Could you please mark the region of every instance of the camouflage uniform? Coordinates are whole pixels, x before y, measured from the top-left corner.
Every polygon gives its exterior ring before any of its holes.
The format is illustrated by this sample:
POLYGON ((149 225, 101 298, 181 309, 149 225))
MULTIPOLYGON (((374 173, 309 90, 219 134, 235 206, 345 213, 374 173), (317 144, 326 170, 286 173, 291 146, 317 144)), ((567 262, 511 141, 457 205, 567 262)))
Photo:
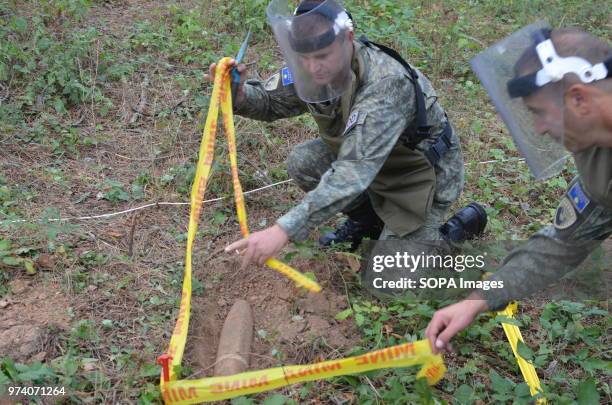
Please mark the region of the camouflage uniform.
POLYGON ((463 158, 458 138, 453 130, 451 137, 451 147, 433 168, 423 153, 442 131, 447 122, 446 116, 429 81, 418 71, 418 79, 425 97, 428 124, 432 126, 432 138, 423 140, 416 148, 407 148, 400 139, 406 128, 415 129, 415 88, 404 67, 379 49, 365 46, 355 41, 351 66, 353 78, 350 90, 337 100, 328 103, 308 104, 299 99, 290 80, 290 72, 285 68, 264 82, 250 80, 245 83, 245 100, 234 108, 237 114, 254 119, 268 121, 295 116, 308 112, 312 114, 319 127, 320 137, 297 145, 288 157, 288 170, 290 175, 307 194, 300 203, 277 221, 294 242, 307 238, 308 231, 339 212, 349 213, 370 200, 375 211, 386 224, 380 238, 407 238, 440 239, 439 227, 443 222, 448 208, 460 195, 463 185, 463 158))
POLYGON ((493 289, 483 292, 490 310, 501 310, 508 302, 528 296, 549 286, 574 269, 587 258, 591 252, 612 234, 612 149, 595 146, 574 155, 579 174, 571 183, 556 212, 554 225, 545 227, 532 236, 524 245, 514 250, 504 261, 501 268, 489 279, 503 281, 504 287, 500 289, 493 289))

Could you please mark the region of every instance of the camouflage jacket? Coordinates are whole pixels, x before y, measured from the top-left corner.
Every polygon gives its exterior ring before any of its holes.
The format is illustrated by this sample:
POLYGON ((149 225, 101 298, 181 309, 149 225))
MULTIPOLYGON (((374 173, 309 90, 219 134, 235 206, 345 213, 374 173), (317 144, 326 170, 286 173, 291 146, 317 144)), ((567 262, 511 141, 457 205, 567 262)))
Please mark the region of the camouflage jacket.
MULTIPOLYGON (((526 297, 540 291, 557 282, 568 273, 576 269, 604 240, 612 235, 612 149, 594 146, 574 155, 579 176, 572 181, 557 209, 553 225, 545 227, 532 236, 526 243, 513 251, 506 258, 502 266, 490 279, 503 281, 503 288, 483 291, 490 310, 501 310, 508 302, 526 297)), ((592 281, 588 284, 605 283, 611 273, 609 252, 603 252, 607 257, 608 268, 595 276, 598 281, 592 281)), ((591 285, 590 293, 595 294, 596 285, 591 285)))
MULTIPOLYGON (((264 82, 250 80, 245 83, 245 100, 234 108, 237 114, 254 119, 268 121, 295 116, 308 112, 312 114, 319 127, 320 136, 338 157, 322 178, 318 186, 307 194, 300 203, 277 221, 293 241, 305 238, 309 230, 342 210, 367 189, 377 214, 399 235, 413 232, 423 224, 431 206, 435 187, 435 171, 419 149, 426 146, 429 140, 425 140, 413 151, 397 141, 406 129, 415 130, 416 103, 414 86, 404 67, 382 51, 354 42, 351 89, 331 104, 306 104, 297 95, 289 71, 285 67, 264 82)), ((425 97, 428 124, 432 126, 432 139, 441 132, 447 122, 444 110, 439 105, 436 94, 429 81, 415 69, 425 97)))

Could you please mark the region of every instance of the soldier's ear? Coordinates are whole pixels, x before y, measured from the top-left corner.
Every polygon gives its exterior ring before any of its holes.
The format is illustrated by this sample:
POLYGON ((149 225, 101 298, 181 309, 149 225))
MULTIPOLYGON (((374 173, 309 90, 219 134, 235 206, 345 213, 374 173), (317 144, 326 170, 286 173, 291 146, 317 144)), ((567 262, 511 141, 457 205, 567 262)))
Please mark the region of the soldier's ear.
POLYGON ((589 87, 581 83, 577 83, 570 86, 565 93, 564 101, 565 103, 565 108, 569 109, 575 117, 587 117, 593 112, 593 95, 592 95, 589 87))

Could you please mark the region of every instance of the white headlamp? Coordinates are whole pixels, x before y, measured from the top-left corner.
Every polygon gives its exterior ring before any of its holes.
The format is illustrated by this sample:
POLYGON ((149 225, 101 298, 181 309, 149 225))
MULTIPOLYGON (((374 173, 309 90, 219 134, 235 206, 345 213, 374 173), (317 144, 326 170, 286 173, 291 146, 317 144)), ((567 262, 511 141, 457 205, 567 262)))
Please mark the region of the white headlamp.
POLYGON ((508 81, 507 86, 508 93, 511 98, 526 97, 549 83, 559 82, 567 74, 574 74, 584 83, 590 83, 608 78, 612 76, 612 57, 594 65, 585 59, 577 56, 562 57, 558 55, 547 30, 543 30, 535 34, 536 41, 535 50, 542 66, 537 72, 514 78, 508 81))
POLYGON ((607 68, 604 62, 593 65, 585 59, 576 56, 564 57, 559 57, 550 38, 536 45, 536 51, 543 67, 537 72, 535 84, 540 87, 552 82, 558 82, 567 74, 571 73, 576 74, 583 83, 590 83, 594 81, 605 79, 609 73, 607 68))

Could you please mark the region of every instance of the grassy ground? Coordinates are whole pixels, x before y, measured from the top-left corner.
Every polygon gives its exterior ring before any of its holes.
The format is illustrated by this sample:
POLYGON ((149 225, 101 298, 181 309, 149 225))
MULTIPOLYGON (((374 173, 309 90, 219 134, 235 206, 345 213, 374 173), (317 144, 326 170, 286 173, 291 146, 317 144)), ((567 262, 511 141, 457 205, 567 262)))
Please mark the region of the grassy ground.
MULTIPOLYGON (((254 31, 247 57, 250 77, 265 77, 280 66, 280 57, 264 19, 265 0, 217 1, 141 1, 38 0, 27 2, 5 1, 0 4, 0 321, 0 384, 66 386, 66 402, 101 403, 159 403, 157 356, 165 350, 177 314, 188 217, 186 205, 165 205, 102 219, 56 222, 52 218, 89 216, 117 211, 151 202, 187 202, 210 89, 203 79, 207 65, 223 56, 235 54, 248 27, 254 31)), ((359 32, 395 47, 432 80, 462 140, 466 162, 467 186, 459 205, 475 200, 488 205, 490 239, 522 239, 550 221, 558 200, 576 170, 570 167, 558 178, 534 184, 524 164, 507 158, 519 157, 467 62, 486 45, 541 17, 558 26, 577 25, 610 39, 610 11, 603 1, 427 1, 356 0, 347 2, 359 32)), ((484 317, 456 340, 457 353, 447 357, 448 373, 441 383, 432 389, 415 380, 413 370, 382 371, 290 387, 271 394, 233 400, 238 403, 528 403, 529 396, 497 320, 484 317)), ((529 348, 523 353, 535 363, 551 403, 610 403, 610 319, 607 302, 529 302, 523 304, 519 318, 529 348)), ((359 331, 345 354, 387 346, 401 339, 419 339, 437 304, 382 303, 363 297, 342 256, 326 256, 311 242, 293 248, 292 258, 304 269, 312 270, 347 298, 352 314, 343 321, 359 331)), ((308 116, 269 124, 236 118, 240 168, 245 191, 286 179, 284 160, 293 145, 316 135, 314 123, 308 116)), ((205 307, 211 296, 220 301, 217 284, 232 277, 223 270, 236 264, 221 256, 219 249, 239 236, 232 204, 228 201, 206 206, 195 254, 196 267, 209 270, 195 274, 194 299, 205 307)), ((302 196, 295 186, 288 184, 250 196, 248 207, 253 229, 264 228, 302 196)), ((318 346, 300 346, 283 358, 267 346, 271 339, 260 328, 257 343, 276 360, 308 361, 334 353, 318 346)), ((208 196, 227 196, 231 193, 225 143, 221 141, 208 196)), ((183 375, 193 375, 196 365, 187 359, 183 375)))

